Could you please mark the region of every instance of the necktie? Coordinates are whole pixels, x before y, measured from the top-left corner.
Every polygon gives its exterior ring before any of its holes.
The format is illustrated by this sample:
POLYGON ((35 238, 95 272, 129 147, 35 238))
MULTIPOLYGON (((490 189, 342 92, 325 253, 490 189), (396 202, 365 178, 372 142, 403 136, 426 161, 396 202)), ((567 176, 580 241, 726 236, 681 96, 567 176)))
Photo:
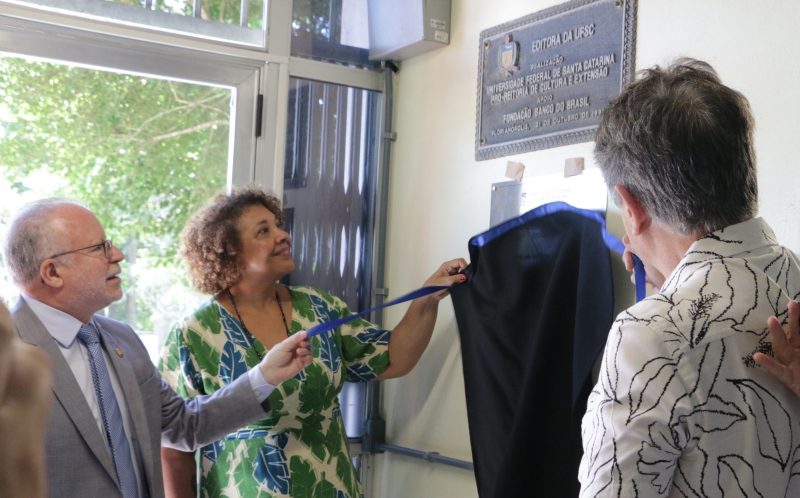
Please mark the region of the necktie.
POLYGON ((90 356, 90 368, 101 414, 105 435, 109 445, 119 484, 124 498, 134 498, 138 496, 136 477, 131 455, 130 447, 125 433, 120 409, 112 387, 111 381, 104 357, 98 333, 91 323, 82 325, 78 334, 78 338, 88 349, 90 356))

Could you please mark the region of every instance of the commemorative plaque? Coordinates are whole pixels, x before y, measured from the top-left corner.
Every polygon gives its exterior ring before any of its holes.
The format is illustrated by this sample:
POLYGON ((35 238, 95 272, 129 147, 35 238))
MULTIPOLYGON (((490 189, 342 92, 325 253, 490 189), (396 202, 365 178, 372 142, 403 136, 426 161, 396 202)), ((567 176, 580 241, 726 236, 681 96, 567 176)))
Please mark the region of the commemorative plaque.
POLYGON ((518 153, 593 140, 602 111, 632 77, 636 18, 636 0, 574 0, 483 31, 480 36, 476 137, 476 160, 483 160, 518 153))

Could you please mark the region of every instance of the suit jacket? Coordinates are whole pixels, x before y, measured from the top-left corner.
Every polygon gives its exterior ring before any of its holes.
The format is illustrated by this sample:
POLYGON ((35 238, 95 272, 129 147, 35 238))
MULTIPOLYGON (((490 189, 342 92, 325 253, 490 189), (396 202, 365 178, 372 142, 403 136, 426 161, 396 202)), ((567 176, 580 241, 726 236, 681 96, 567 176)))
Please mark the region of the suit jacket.
MULTIPOLYGON (((160 455, 160 443, 189 452, 226 434, 265 416, 264 407, 257 401, 246 374, 213 395, 184 400, 172 390, 152 363, 144 346, 132 328, 125 324, 95 314, 103 341, 111 359, 108 368, 115 371, 127 403, 131 424, 129 436, 136 454, 144 490, 152 498, 164 497, 160 455), (118 347, 122 355, 114 354, 118 347)), ((83 496, 108 498, 121 496, 110 454, 92 413, 58 345, 24 300, 20 299, 12 310, 12 317, 20 337, 25 342, 44 350, 49 356, 53 373, 53 398, 46 436, 46 468, 48 496, 69 498, 83 496)))

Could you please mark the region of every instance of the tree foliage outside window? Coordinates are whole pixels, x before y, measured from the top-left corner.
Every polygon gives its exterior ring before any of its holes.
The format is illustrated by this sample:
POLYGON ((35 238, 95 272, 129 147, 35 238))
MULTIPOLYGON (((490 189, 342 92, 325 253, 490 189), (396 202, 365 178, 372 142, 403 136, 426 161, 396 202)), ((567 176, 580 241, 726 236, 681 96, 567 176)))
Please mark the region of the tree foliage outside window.
MULTIPOLYGON (((195 1, 200 1, 200 18, 204 20, 228 24, 240 25, 242 0, 155 0, 152 4, 153 10, 193 17, 195 1)), ((253 29, 263 29, 263 12, 264 4, 263 0, 244 0, 248 12, 246 27, 253 29)), ((105 0, 115 3, 139 7, 144 7, 145 3, 143 0, 105 0)))
POLYGON ((295 36, 309 36, 321 41, 332 42, 338 42, 339 27, 341 23, 341 10, 342 0, 295 0, 293 4, 293 32, 295 36))
MULTIPOLYGON (((123 263, 124 300, 110 307, 109 315, 129 322, 140 331, 162 330, 199 301, 189 292, 185 272, 177 256, 180 233, 189 215, 216 193, 225 189, 228 155, 229 123, 231 91, 227 89, 6 57, 0 60, 0 193, 5 199, 0 210, 0 225, 4 225, 21 201, 51 195, 77 199, 94 211, 117 246, 125 253, 127 262, 123 263)), ((8 300, 10 283, 6 280, 2 295, 8 300)))

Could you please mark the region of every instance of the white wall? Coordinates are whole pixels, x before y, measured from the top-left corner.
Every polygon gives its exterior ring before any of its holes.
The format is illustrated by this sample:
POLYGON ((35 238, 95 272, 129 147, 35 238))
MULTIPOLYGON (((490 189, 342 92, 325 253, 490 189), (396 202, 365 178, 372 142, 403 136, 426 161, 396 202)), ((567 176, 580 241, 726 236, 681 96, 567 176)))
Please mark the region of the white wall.
MULTIPOLYGON (((511 158, 527 164, 526 177, 561 172, 565 158, 583 156, 593 168, 591 142, 480 162, 474 160, 474 145, 479 31, 560 3, 542 0, 453 0, 451 45, 404 62, 396 79, 396 130, 399 136, 393 151, 388 232, 387 283, 393 296, 417 287, 444 260, 459 256, 467 258, 467 239, 488 228, 491 183, 504 180, 505 162, 511 158)), ((707 60, 718 70, 723 81, 749 98, 756 121, 756 150, 759 162, 760 213, 773 226, 780 241, 795 251, 800 251, 800 220, 799 203, 800 169, 790 153, 800 138, 800 67, 794 59, 800 47, 795 29, 800 18, 800 1, 754 2, 750 0, 639 0, 635 68, 669 63, 676 56, 684 55, 707 60)), ((459 343, 451 303, 443 300, 433 341, 415 370, 405 378, 384 382, 384 412, 389 442, 471 461, 459 343)), ((391 454, 373 457, 370 475, 371 498, 445 497, 464 498, 478 496, 471 472, 391 454)), ((405 309, 392 309, 385 314, 388 326, 397 322, 405 309)))

